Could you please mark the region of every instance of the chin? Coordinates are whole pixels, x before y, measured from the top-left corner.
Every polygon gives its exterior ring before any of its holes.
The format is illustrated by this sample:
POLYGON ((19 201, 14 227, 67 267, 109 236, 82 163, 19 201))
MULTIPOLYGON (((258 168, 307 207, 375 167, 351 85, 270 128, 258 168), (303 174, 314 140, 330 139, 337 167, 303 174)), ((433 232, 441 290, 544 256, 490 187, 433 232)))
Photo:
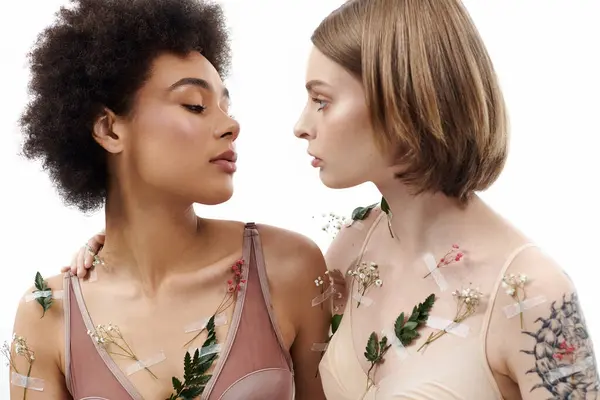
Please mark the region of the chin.
POLYGON ((226 202, 232 198, 234 191, 232 185, 224 185, 217 187, 207 187, 203 188, 202 192, 195 196, 195 203, 207 205, 218 205, 226 202))
POLYGON ((341 176, 325 171, 322 169, 319 175, 322 182, 325 186, 331 189, 345 189, 355 187, 365 182, 357 180, 347 176, 341 176))

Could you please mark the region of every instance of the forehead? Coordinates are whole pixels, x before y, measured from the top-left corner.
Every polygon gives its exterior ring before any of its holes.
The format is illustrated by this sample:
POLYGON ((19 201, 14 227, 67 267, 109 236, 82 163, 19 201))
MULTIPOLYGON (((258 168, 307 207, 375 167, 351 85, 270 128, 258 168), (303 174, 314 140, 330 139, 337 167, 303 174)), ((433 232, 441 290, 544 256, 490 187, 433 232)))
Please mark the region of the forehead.
POLYGON ((220 76, 212 64, 202 54, 193 52, 185 56, 179 56, 171 54, 161 54, 152 62, 150 78, 147 83, 152 88, 167 88, 175 82, 183 78, 199 78, 207 81, 214 90, 220 93, 224 86, 220 76))
POLYGON ((337 89, 345 89, 355 91, 362 91, 362 83, 341 66, 323 54, 320 50, 313 46, 309 57, 306 75, 306 81, 309 82, 314 80, 318 81, 322 81, 331 86, 337 89))

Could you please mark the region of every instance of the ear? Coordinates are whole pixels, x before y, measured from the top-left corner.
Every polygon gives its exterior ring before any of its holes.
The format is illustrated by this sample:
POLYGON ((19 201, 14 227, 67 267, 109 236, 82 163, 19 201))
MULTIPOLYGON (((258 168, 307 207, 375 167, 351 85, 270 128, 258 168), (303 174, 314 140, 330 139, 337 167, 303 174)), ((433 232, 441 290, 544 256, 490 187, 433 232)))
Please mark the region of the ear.
POLYGON ((108 153, 117 154, 123 151, 124 147, 125 131, 121 118, 108 109, 104 109, 101 115, 98 116, 94 123, 93 130, 93 134, 94 140, 104 148, 108 153))

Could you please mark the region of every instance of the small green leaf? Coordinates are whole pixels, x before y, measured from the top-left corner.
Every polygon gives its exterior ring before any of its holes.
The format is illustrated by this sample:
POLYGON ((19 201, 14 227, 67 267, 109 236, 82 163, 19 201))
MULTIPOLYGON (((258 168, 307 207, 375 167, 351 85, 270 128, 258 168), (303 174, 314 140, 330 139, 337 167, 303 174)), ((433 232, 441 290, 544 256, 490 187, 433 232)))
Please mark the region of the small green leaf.
POLYGON ((380 349, 384 349, 387 345, 387 337, 385 336, 383 336, 379 342, 379 347, 380 349))
POLYGON ((40 272, 37 272, 35 278, 35 286, 37 290, 42 291, 47 289, 46 282, 45 282, 40 272))
POLYGON ((389 205, 384 197, 382 197, 381 202, 381 210, 387 214, 389 214, 391 210, 390 209, 389 205))
POLYGON ((368 217, 368 216, 373 208, 378 205, 376 203, 365 207, 358 207, 354 209, 351 216, 352 220, 363 220, 368 217))
POLYGON ((396 320, 394 326, 394 332, 397 338, 399 339, 403 346, 407 346, 420 335, 416 330, 421 326, 426 323, 431 309, 435 301, 435 294, 432 294, 427 297, 423 303, 419 303, 417 306, 413 307, 413 310, 408 320, 405 320, 405 316, 403 312, 396 320))
POLYGON ((331 326, 332 334, 336 334, 335 333, 339 327, 340 324, 342 320, 343 314, 336 314, 332 316, 331 321, 331 326))
POLYGON ((173 387, 176 392, 180 392, 183 388, 183 384, 182 383, 178 378, 174 377, 172 377, 172 381, 173 387))
POLYGON ((368 339, 365 353, 364 354, 367 360, 371 362, 376 362, 379 352, 379 344, 376 332, 372 332, 368 339))
POLYGON ((418 324, 418 322, 412 321, 407 321, 404 326, 404 329, 411 330, 413 330, 417 328, 418 324))
POLYGON ((42 306, 43 312, 42 316, 41 317, 42 319, 45 315, 45 314, 50 308, 53 303, 53 299, 50 295, 50 297, 41 297, 36 299, 37 302, 42 306))
POLYGON ((196 398, 202 394, 204 388, 202 387, 190 387, 181 391, 180 397, 185 400, 192 400, 196 398))
MULTIPOLYGON (((188 376, 192 375, 193 371, 192 366, 192 359, 190 354, 187 350, 186 353, 184 357, 184 380, 186 380, 188 376)), ((196 350, 197 354, 198 350, 196 350)))

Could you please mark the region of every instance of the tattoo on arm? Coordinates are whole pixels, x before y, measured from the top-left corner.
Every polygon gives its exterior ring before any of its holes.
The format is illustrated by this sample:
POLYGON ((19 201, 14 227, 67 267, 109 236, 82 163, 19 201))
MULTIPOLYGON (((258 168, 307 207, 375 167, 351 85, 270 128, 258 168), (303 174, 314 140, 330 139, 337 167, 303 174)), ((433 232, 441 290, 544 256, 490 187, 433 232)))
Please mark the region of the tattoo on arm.
POLYGON ((535 366, 526 372, 529 374, 537 374, 542 381, 532 387, 531 391, 544 389, 552 395, 549 399, 555 400, 582 399, 580 400, 595 399, 600 392, 598 372, 591 338, 589 336, 576 294, 564 295, 560 307, 554 301, 550 307, 550 315, 546 318, 538 318, 535 322, 541 324, 537 330, 523 333, 533 338, 532 348, 520 351, 535 358, 535 366))

